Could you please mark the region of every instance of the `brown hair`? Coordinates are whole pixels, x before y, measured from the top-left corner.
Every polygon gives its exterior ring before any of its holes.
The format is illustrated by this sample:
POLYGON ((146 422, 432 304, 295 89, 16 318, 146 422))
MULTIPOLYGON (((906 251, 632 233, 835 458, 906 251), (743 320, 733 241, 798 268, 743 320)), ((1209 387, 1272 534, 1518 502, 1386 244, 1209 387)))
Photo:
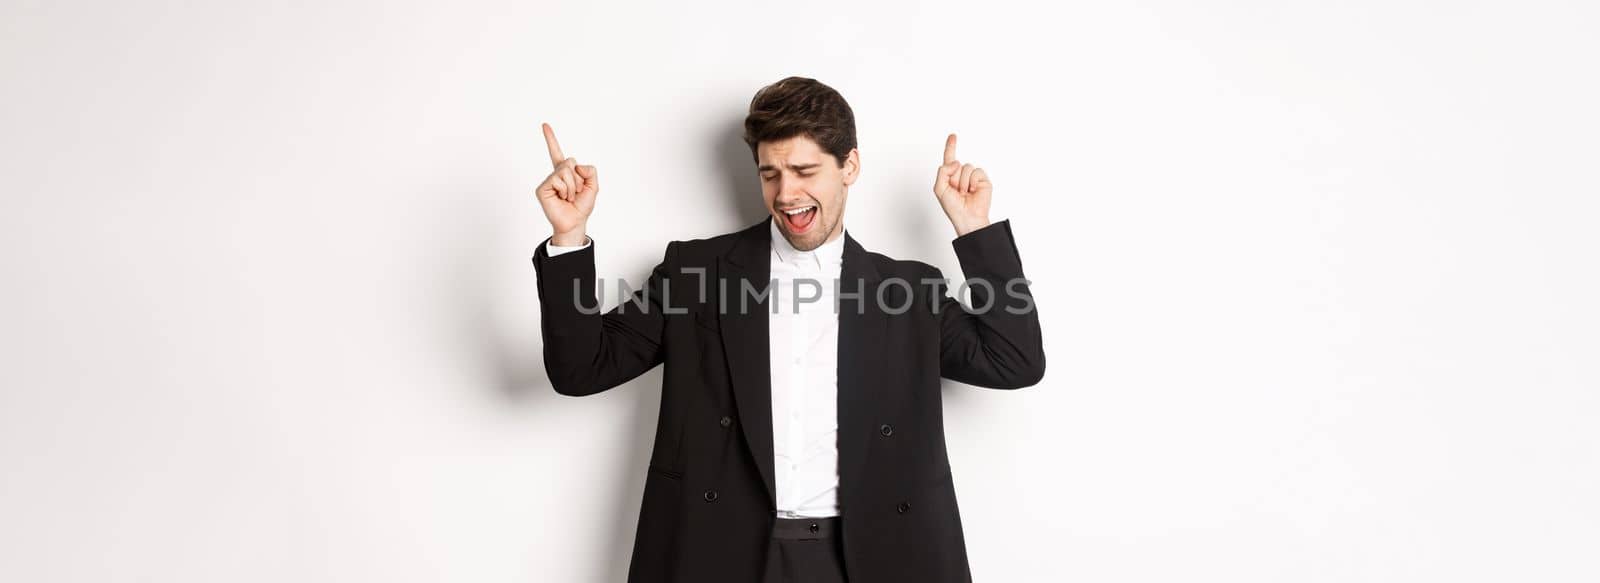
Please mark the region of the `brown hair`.
POLYGON ((822 150, 834 156, 841 168, 850 151, 857 146, 854 118, 850 106, 836 90, 814 79, 795 76, 790 76, 762 88, 752 98, 745 122, 743 139, 750 147, 753 159, 759 161, 756 148, 760 142, 784 140, 804 134, 818 144, 822 150))

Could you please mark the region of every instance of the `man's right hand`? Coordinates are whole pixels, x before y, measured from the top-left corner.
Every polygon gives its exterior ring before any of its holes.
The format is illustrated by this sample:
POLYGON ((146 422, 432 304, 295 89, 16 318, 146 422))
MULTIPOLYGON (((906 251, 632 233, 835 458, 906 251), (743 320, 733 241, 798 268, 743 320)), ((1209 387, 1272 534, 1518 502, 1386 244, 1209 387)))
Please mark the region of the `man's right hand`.
POLYGON ((554 169, 536 189, 536 194, 546 216, 553 228, 552 244, 559 246, 578 246, 587 243, 586 224, 593 209, 599 187, 597 169, 591 165, 578 165, 576 159, 565 157, 562 153, 551 126, 543 122, 542 129, 554 169))

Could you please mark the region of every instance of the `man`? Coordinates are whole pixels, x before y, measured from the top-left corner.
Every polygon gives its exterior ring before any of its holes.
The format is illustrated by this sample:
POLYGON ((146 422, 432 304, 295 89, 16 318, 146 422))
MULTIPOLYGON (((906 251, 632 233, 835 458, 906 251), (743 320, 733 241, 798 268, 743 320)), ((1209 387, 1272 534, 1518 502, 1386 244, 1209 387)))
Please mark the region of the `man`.
POLYGON ((971 310, 950 297, 941 271, 923 262, 898 260, 865 250, 843 227, 847 191, 861 172, 852 111, 837 91, 810 78, 788 77, 758 91, 744 125, 770 216, 740 231, 704 239, 673 241, 641 290, 603 315, 594 292, 594 242, 585 232, 599 186, 597 169, 564 156, 548 123, 542 127, 555 169, 536 190, 554 233, 533 255, 542 307, 545 367, 556 392, 577 397, 607 390, 665 363, 661 407, 628 576, 630 583, 955 582, 971 579, 943 430, 940 377, 989 388, 1016 389, 1039 383, 1045 364, 1038 320, 1007 221, 989 222, 992 185, 983 169, 956 160, 956 135, 948 135, 933 191, 958 234, 952 243, 971 285, 971 310))

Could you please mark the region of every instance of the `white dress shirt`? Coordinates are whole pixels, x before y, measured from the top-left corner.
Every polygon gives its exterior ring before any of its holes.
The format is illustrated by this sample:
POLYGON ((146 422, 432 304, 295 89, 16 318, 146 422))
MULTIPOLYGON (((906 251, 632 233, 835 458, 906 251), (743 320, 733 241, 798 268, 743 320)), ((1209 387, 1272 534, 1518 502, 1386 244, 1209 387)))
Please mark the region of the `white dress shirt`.
POLYGON ((834 309, 835 287, 842 266, 843 234, 811 251, 799 251, 789 244, 773 221, 770 226, 772 240, 771 273, 774 284, 771 297, 777 313, 769 312, 769 350, 777 516, 783 518, 838 516, 837 375, 838 318, 834 309))
MULTIPOLYGON (((838 516, 837 383, 838 318, 834 310, 836 281, 840 276, 844 238, 843 234, 811 251, 800 251, 790 245, 774 222, 769 223, 772 238, 770 264, 774 287, 770 298, 777 312, 769 312, 769 352, 777 516, 783 518, 838 516)), ((591 242, 578 246, 557 246, 547 243, 546 253, 551 256, 586 248, 591 242)))

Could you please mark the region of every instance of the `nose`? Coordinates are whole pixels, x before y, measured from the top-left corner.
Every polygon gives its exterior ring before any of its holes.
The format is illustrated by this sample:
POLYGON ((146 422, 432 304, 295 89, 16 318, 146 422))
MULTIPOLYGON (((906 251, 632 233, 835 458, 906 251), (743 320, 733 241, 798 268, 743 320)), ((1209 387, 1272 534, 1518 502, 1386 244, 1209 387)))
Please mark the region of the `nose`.
POLYGON ((779 204, 784 205, 788 205, 803 199, 804 195, 799 181, 795 180, 786 180, 781 177, 778 180, 778 193, 776 197, 779 204))

